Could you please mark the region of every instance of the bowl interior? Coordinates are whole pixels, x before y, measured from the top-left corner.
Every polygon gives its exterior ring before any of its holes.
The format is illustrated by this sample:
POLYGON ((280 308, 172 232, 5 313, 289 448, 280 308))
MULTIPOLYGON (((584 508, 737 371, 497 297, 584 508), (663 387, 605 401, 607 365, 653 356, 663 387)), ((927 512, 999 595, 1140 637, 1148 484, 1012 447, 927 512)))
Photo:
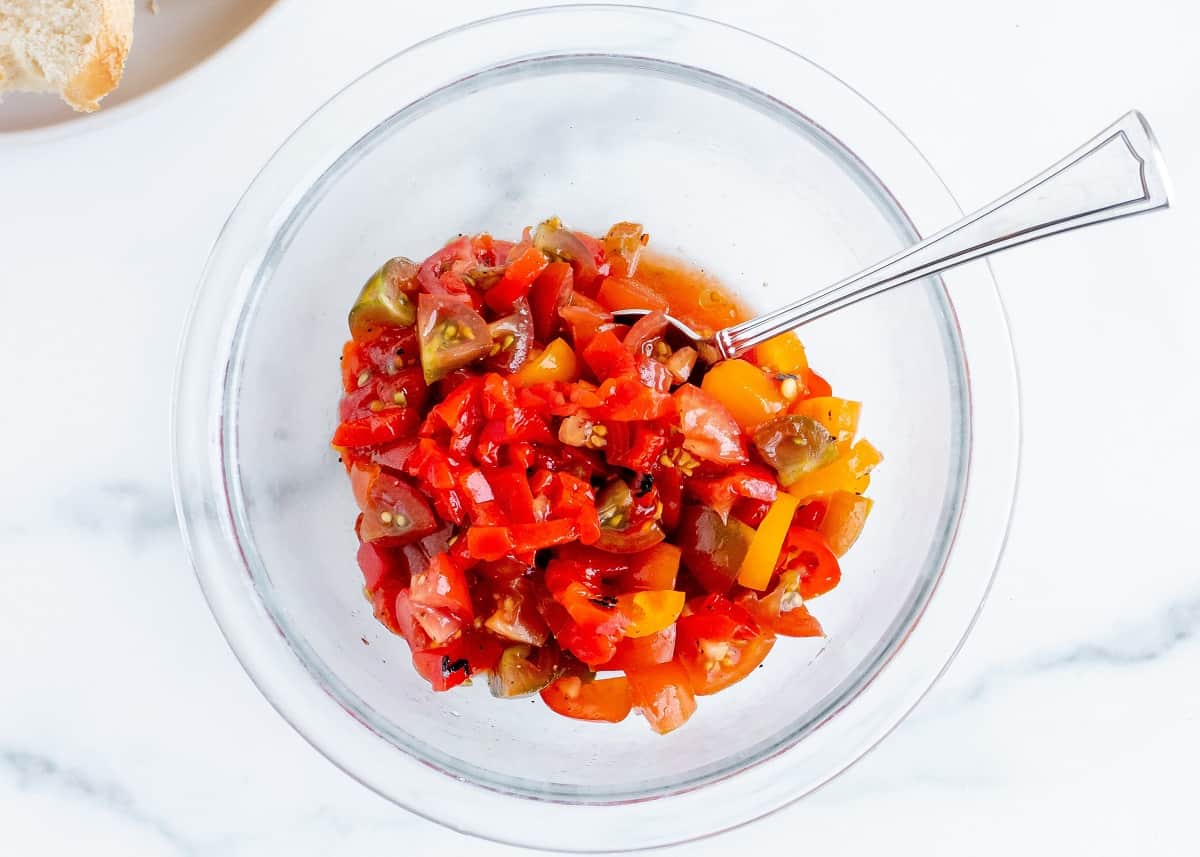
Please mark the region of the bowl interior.
POLYGON ((535 700, 494 701, 482 685, 436 695, 411 670, 406 644, 375 623, 355 564, 354 503, 343 471, 329 445, 339 393, 338 354, 347 334, 345 315, 362 282, 384 258, 400 254, 421 258, 459 232, 488 231, 507 238, 551 213, 580 228, 599 231, 621 218, 644 222, 655 248, 684 257, 718 276, 753 309, 772 309, 911 244, 915 236, 895 201, 851 153, 791 108, 724 79, 689 68, 627 57, 534 59, 466 79, 397 112, 367 135, 299 198, 264 259, 240 324, 225 393, 224 462, 241 548, 269 614, 316 679, 365 727, 446 772, 504 791, 559 800, 608 803, 681 790, 738 769, 808 734, 870 679, 915 621, 941 569, 959 508, 969 424, 962 355, 952 314, 936 280, 899 289, 815 323, 802 331, 813 367, 831 381, 837 394, 864 401, 862 431, 886 456, 868 492, 877 501, 865 533, 843 563, 843 583, 810 606, 827 630, 827 640, 780 640, 760 671, 722 694, 704 699, 688 726, 663 738, 638 719, 600 726, 559 718, 535 700))

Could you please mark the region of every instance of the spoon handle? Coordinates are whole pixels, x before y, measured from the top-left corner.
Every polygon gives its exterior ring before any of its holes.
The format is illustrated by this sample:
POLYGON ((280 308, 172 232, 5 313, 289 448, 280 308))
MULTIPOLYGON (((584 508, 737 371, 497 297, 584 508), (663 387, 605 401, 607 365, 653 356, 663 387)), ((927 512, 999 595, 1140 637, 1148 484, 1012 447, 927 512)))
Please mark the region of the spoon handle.
POLYGON ((1169 206, 1169 183, 1156 140, 1145 118, 1136 110, 1130 112, 1061 161, 1004 196, 915 245, 851 277, 782 308, 719 331, 713 339, 724 357, 736 357, 754 346, 815 319, 889 289, 999 251, 1068 230, 1169 206))

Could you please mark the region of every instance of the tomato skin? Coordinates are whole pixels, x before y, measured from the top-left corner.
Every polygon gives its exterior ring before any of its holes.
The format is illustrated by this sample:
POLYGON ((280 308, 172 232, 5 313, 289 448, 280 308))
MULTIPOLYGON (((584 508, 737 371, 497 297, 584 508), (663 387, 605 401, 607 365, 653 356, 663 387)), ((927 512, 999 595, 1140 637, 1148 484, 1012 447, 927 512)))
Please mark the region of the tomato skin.
POLYGON ((696 709, 695 697, 688 674, 676 660, 629 672, 627 676, 633 705, 639 709, 651 727, 660 734, 669 733, 687 721, 696 709))
POLYGON ((586 680, 578 676, 571 675, 558 679, 540 691, 541 698, 549 708, 559 714, 576 719, 617 723, 625 719, 631 710, 632 704, 628 680, 624 677, 586 680))

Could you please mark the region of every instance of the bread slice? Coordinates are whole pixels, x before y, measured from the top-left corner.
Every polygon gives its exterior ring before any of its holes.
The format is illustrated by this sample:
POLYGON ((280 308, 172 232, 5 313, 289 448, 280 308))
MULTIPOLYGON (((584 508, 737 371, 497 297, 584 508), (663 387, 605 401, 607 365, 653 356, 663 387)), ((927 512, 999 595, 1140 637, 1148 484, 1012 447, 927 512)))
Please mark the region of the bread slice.
POLYGON ((89 112, 98 108, 100 100, 118 85, 132 40, 134 0, 0 0, 0 91, 56 92, 77 111, 89 112))

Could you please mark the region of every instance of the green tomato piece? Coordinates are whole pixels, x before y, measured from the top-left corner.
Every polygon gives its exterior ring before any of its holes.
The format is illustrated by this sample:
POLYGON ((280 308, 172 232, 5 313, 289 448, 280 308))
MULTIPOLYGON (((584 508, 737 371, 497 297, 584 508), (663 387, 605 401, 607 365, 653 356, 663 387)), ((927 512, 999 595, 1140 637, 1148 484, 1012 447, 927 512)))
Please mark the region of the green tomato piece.
POLYGON ((416 309, 413 298, 418 289, 416 278, 418 265, 405 257, 397 257, 389 260, 374 273, 364 286, 350 312, 348 320, 352 336, 357 338, 380 326, 411 326, 416 320, 416 309))

